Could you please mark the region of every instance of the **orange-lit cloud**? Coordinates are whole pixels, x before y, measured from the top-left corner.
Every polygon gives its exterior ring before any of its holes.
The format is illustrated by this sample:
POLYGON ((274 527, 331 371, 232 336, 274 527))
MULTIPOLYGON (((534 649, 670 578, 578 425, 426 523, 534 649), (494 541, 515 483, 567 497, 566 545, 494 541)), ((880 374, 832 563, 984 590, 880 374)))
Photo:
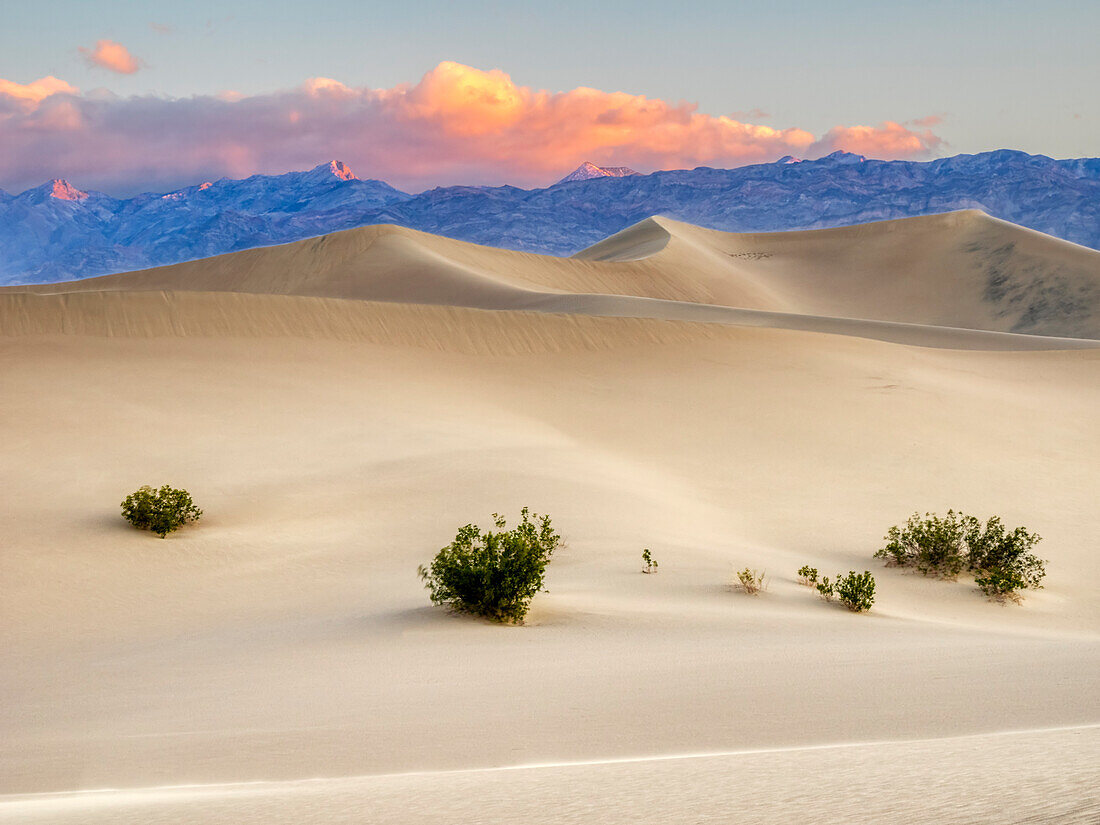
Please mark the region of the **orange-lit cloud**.
POLYGON ((393 90, 384 97, 383 108, 397 121, 420 133, 441 135, 460 149, 464 163, 496 160, 513 166, 516 172, 555 174, 586 159, 599 163, 621 162, 646 168, 676 168, 704 163, 733 165, 774 158, 791 151, 804 151, 814 143, 813 135, 801 129, 781 130, 698 113, 694 104, 668 102, 624 93, 610 93, 583 87, 559 94, 518 86, 501 70, 486 72, 446 61, 431 71, 414 88, 393 90))
POLYGON ((46 98, 56 94, 74 95, 80 93, 77 88, 53 76, 47 76, 26 84, 21 84, 11 81, 0 79, 0 97, 5 97, 13 101, 18 101, 31 108, 46 98))
POLYGON ((302 89, 306 94, 312 97, 316 97, 320 95, 335 95, 342 96, 355 94, 352 89, 339 81, 329 78, 321 77, 309 78, 303 85, 302 89))
MULTIPOLYGON (((514 84, 509 76, 500 70, 482 71, 452 62, 443 62, 423 77, 420 83, 405 94, 391 98, 393 109, 401 118, 410 122, 427 121, 435 123, 451 137, 498 135, 511 131, 526 117, 537 117, 539 109, 546 106, 546 93, 537 93, 514 84)), ((573 94, 586 92, 578 88, 573 94)))
POLYGON ((104 68, 117 73, 126 74, 132 74, 138 71, 142 65, 123 45, 113 41, 102 39, 97 41, 94 49, 80 48, 80 52, 84 55, 86 61, 89 65, 104 68))
POLYGON ((643 171, 706 166, 727 167, 774 160, 786 154, 815 158, 839 148, 878 158, 920 158, 932 155, 943 142, 929 130, 916 131, 893 121, 877 126, 839 126, 819 137, 801 127, 775 128, 727 116, 700 113, 696 105, 583 87, 554 93, 516 84, 508 74, 444 61, 416 83, 385 89, 352 87, 331 78, 312 78, 296 89, 248 97, 231 93, 187 98, 141 97, 122 98, 100 93, 83 95, 55 78, 0 87, 0 185, 11 190, 57 176, 70 177, 82 186, 121 191, 176 186, 210 178, 303 169, 335 156, 346 160, 361 174, 382 178, 409 191, 455 183, 546 185, 586 160, 603 165, 627 165, 643 171))
POLYGON ((830 151, 839 149, 876 158, 896 158, 925 156, 938 147, 944 142, 930 131, 916 132, 896 122, 887 121, 877 127, 858 126, 848 127, 834 127, 816 144, 819 149, 830 151))

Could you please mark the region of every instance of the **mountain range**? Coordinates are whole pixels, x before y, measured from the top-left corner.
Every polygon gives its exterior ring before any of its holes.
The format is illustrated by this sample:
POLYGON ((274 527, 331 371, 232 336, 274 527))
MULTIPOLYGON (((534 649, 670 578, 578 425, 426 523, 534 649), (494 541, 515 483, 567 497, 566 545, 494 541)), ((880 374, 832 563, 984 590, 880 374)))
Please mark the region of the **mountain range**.
POLYGON ((305 172, 205 182, 170 193, 146 193, 126 200, 83 190, 64 180, 54 180, 14 196, 0 191, 0 283, 45 283, 139 269, 290 241, 369 224, 393 224, 490 246, 568 256, 651 215, 664 215, 712 229, 752 232, 831 227, 969 208, 1088 247, 1100 249, 1100 158, 1060 160, 1006 150, 920 162, 872 160, 842 152, 806 162, 788 157, 775 162, 731 169, 698 168, 641 175, 622 167, 600 167, 587 163, 549 188, 527 190, 515 187, 451 186, 410 195, 378 180, 360 179, 342 161, 330 161, 305 172))

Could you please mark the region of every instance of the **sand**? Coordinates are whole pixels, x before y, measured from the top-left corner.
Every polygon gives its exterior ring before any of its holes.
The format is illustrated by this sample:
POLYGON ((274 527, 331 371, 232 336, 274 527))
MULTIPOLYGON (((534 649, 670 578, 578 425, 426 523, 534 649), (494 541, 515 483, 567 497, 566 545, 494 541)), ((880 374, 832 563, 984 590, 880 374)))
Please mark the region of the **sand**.
POLYGON ((499 769, 404 774, 148 789, 127 792, 25 797, 0 810, 21 823, 113 823, 121 821, 154 822, 183 810, 200 808, 206 822, 233 825, 287 821, 302 823, 406 823, 438 821, 442 811, 457 821, 481 822, 498 816, 505 821, 582 823, 691 822, 924 822, 1005 825, 1029 821, 1089 825, 1100 818, 1094 771, 1065 769, 1100 760, 1096 739, 1091 730, 1057 730, 930 740, 753 751, 716 755, 690 755, 641 761, 550 764, 499 769), (1020 765, 1028 765, 1028 781, 1020 782, 1020 765))
POLYGON ((0 290, 0 493, 0 612, 0 822, 814 821, 1095 821, 1100 748, 1100 615, 1095 504, 1100 485, 1100 355, 1095 336, 1100 255, 973 214, 960 213, 839 230, 749 237, 707 232, 658 218, 565 261, 491 250, 392 228, 373 228, 155 270, 53 287, 0 290), (431 607, 414 572, 465 523, 526 505, 551 514, 565 539, 525 627, 493 626, 431 607), (1026 525, 1042 534, 1048 585, 1015 607, 989 604, 969 581, 940 583, 873 561, 885 529, 918 511, 951 507, 1026 525), (127 527, 116 504, 142 482, 187 487, 207 513, 199 524, 160 540, 127 527), (827 572, 872 569, 879 584, 873 612, 858 617, 800 587, 794 571, 807 562, 827 572), (1047 300, 1047 315, 989 296, 985 261, 1009 238, 997 271, 1030 272, 1071 302, 1047 300), (765 568, 769 589, 752 598, 729 587, 734 568, 765 568), (661 572, 641 575, 641 547, 651 547, 661 572), (733 256, 768 245, 772 257, 733 256))

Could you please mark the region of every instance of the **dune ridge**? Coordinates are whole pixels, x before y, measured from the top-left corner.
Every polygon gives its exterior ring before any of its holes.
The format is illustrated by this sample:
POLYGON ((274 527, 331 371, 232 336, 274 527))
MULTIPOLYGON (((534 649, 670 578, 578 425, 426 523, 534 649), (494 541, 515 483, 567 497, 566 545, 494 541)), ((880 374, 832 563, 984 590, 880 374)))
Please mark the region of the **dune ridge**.
MULTIPOLYGON (((809 329, 807 317, 895 323, 1066 338, 1100 339, 1100 253, 969 211, 831 229, 781 233, 741 234, 710 231, 662 218, 650 218, 566 260, 483 247, 391 226, 367 227, 280 246, 255 249, 172 266, 57 285, 5 288, 0 295, 23 292, 43 295, 75 292, 163 290, 269 294, 520 310, 616 315, 739 323, 737 314, 673 305, 690 304, 802 316, 785 324, 775 316, 763 324, 809 329), (663 304, 639 303, 631 298, 653 299, 663 304)), ((741 315, 749 324, 760 324, 759 316, 741 315)))

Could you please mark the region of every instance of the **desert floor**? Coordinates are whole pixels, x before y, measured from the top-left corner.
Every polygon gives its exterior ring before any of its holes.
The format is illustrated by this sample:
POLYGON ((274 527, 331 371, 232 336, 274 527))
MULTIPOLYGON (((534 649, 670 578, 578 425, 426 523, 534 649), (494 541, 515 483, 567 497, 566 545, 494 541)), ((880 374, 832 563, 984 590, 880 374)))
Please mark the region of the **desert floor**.
MULTIPOLYGON (((889 291, 876 314, 869 257, 850 284, 852 312, 830 306, 780 253, 738 276, 772 301, 740 308, 724 269, 691 277, 717 252, 646 227, 603 248, 604 262, 551 263, 425 241, 399 231, 384 262, 268 290, 257 258, 214 259, 217 271, 253 273, 227 292, 161 270, 53 289, 0 290, 0 581, 0 821, 25 823, 586 822, 1096 822, 1100 815, 1100 570, 1097 547, 1100 476, 1100 348, 1085 335, 1096 313, 1027 315, 1045 336, 1012 334, 1025 321, 990 307, 973 271, 960 264, 947 308, 889 291), (495 626, 431 606, 416 571, 465 524, 501 512, 513 520, 523 505, 551 515, 565 539, 524 627, 495 626), (1049 577, 1019 605, 990 604, 966 576, 953 584, 886 567, 872 557, 887 529, 913 513, 952 507, 1039 531, 1049 577), (117 503, 142 483, 185 486, 206 515, 163 541, 123 523, 117 503), (795 571, 807 562, 825 573, 872 570, 879 586, 873 611, 856 616, 797 583, 795 571), (746 566, 766 570, 768 590, 754 598, 732 588, 733 571, 746 566), (640 573, 643 546, 661 562, 656 576, 640 573), (400 263, 410 286, 378 280, 400 263)), ((1094 257, 1055 264, 1082 302, 1094 257)), ((293 245, 267 250, 273 272, 325 250, 293 245)), ((938 265, 964 244, 939 225, 938 265)), ((928 222, 889 224, 895 238, 928 222)))

